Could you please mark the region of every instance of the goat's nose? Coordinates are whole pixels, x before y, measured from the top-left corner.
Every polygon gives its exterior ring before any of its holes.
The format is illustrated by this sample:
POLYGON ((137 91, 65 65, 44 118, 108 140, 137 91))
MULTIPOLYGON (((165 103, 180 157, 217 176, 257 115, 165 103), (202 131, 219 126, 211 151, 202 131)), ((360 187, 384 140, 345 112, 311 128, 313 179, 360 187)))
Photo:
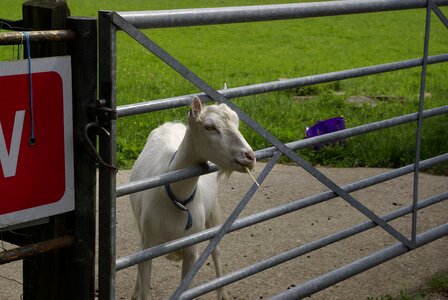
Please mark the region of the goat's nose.
POLYGON ((246 154, 246 157, 251 163, 255 161, 255 155, 253 151, 251 150, 247 151, 246 150, 245 156, 246 154))

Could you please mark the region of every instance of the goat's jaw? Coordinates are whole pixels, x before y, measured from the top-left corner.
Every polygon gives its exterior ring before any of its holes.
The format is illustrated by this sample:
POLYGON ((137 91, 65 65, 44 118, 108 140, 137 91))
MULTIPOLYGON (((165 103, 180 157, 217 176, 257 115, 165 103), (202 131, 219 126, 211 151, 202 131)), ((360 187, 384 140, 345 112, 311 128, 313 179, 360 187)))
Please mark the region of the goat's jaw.
POLYGON ((246 168, 249 168, 251 171, 254 167, 254 164, 248 164, 243 162, 239 162, 236 158, 232 164, 227 164, 226 166, 218 164, 222 173, 229 175, 233 172, 246 173, 246 168))
POLYGON ((255 161, 241 160, 235 159, 235 163, 236 168, 233 170, 241 173, 245 173, 246 171, 246 167, 250 170, 252 170, 253 169, 255 165, 255 161))

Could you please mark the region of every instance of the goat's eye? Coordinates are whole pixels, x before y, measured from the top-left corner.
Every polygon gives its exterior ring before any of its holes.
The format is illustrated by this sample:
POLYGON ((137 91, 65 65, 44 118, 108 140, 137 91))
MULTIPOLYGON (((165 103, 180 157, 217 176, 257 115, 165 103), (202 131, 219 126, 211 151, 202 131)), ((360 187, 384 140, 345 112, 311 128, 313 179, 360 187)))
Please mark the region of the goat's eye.
POLYGON ((211 124, 206 124, 204 128, 206 129, 204 130, 211 131, 218 131, 215 125, 211 124))

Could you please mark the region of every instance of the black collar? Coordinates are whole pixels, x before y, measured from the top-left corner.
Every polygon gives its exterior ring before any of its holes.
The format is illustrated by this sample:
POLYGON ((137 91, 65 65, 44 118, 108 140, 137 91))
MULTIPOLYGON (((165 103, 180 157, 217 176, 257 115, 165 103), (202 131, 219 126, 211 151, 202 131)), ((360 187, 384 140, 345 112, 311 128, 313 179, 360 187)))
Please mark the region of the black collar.
MULTIPOLYGON (((191 227, 193 223, 192 216, 190 212, 186 206, 187 205, 194 199, 196 193, 197 187, 197 185, 195 188, 192 194, 186 199, 182 201, 178 200, 174 193, 173 192, 169 184, 165 184, 165 190, 168 196, 171 200, 174 205, 179 209, 183 211, 186 211, 188 215, 187 223, 185 229, 186 230, 187 230, 191 227)), ((178 151, 176 151, 171 159, 169 163, 169 167, 173 160, 177 152, 178 151)))

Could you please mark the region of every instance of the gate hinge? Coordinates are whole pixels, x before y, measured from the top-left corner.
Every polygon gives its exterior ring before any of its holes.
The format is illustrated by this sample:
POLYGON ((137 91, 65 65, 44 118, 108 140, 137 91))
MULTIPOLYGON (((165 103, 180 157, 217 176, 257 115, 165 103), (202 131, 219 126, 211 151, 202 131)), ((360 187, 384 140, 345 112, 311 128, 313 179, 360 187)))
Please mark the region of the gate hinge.
POLYGON ((116 120, 117 118, 117 111, 111 108, 105 106, 106 102, 105 100, 100 99, 96 101, 94 106, 91 106, 91 109, 96 116, 100 119, 105 120, 103 119, 112 120, 116 120))

